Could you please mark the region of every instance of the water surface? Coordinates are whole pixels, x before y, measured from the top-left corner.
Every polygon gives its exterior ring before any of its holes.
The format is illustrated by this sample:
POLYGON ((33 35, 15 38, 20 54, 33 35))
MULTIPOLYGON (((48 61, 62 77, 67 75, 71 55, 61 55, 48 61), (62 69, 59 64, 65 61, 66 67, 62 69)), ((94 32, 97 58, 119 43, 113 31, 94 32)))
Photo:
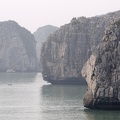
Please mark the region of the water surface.
POLYGON ((82 100, 85 93, 86 89, 87 86, 81 85, 83 86, 77 85, 65 85, 67 86, 61 85, 53 85, 49 84, 42 80, 42 77, 40 73, 0 73, 0 120, 118 120, 120 119, 119 112, 120 111, 111 111, 93 110, 87 109, 83 107, 83 102, 82 100))

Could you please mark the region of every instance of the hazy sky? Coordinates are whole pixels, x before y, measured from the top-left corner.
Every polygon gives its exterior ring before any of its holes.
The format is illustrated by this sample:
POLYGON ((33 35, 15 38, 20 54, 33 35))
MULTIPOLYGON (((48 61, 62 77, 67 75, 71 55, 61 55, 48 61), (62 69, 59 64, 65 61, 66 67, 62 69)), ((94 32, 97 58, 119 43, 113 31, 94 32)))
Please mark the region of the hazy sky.
POLYGON ((42 26, 50 24, 58 27, 65 24, 70 22, 70 21, 73 17, 77 17, 84 16, 89 17, 115 11, 120 10, 120 0, 0 0, 0 21, 13 20, 17 22, 22 26, 27 28, 28 30, 32 32, 36 31, 36 29, 42 26))

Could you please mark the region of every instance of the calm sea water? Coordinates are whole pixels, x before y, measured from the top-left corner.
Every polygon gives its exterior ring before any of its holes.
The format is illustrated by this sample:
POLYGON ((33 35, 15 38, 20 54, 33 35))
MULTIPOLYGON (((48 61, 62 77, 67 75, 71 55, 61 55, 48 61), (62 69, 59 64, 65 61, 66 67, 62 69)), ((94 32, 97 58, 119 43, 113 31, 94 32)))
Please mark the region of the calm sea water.
POLYGON ((82 99, 86 90, 86 86, 76 86, 68 85, 66 86, 62 85, 54 86, 56 85, 51 85, 42 80, 42 77, 40 73, 0 73, 0 120, 120 120, 120 118, 119 111, 110 111, 94 110, 86 109, 83 107, 83 103, 82 99))

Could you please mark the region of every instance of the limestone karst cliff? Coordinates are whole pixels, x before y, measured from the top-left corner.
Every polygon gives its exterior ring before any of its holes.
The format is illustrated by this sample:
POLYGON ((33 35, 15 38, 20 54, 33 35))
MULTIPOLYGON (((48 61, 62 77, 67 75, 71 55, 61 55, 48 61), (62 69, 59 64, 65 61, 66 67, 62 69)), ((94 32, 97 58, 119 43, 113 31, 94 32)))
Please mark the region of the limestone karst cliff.
POLYGON ((20 26, 14 21, 7 21, 3 22, 0 22, 0 72, 21 72, 36 71, 37 69, 37 65, 36 48, 36 43, 34 37, 29 31, 24 28, 20 26))
POLYGON ((113 20, 105 32, 105 37, 104 35, 102 43, 98 45, 97 50, 91 55, 89 59, 86 63, 84 67, 83 66, 82 75, 86 78, 88 85, 88 89, 84 97, 84 106, 88 108, 105 109, 120 109, 120 18, 113 20))
POLYGON ((41 52, 41 59, 43 70, 42 72, 44 80, 48 81, 54 84, 59 84, 63 82, 63 85, 65 81, 69 84, 81 84, 82 80, 83 80, 84 83, 86 81, 82 79, 81 71, 82 68, 85 63, 91 54, 95 49, 95 48, 101 41, 104 34, 104 31, 105 29, 108 25, 111 19, 112 20, 114 18, 120 17, 120 11, 116 11, 118 12, 109 13, 104 15, 92 17, 90 18, 82 17, 75 19, 77 18, 73 18, 70 23, 63 26, 48 38, 48 40, 43 44, 41 52))

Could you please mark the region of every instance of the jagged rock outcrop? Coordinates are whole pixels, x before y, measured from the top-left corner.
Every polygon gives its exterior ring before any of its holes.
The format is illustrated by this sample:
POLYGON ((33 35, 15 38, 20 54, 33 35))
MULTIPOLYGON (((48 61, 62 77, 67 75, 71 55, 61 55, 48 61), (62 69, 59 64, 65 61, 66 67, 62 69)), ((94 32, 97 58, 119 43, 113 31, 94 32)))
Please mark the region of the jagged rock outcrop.
POLYGON ((85 77, 87 81, 88 85, 88 89, 84 97, 84 106, 88 108, 105 109, 120 109, 120 18, 112 21, 110 25, 106 30, 105 32, 105 36, 103 38, 103 42, 100 44, 99 44, 95 53, 91 55, 90 59, 87 61, 83 68, 82 73, 83 77, 85 77))
POLYGON ((3 22, 0 22, 0 72, 22 72, 37 71, 37 64, 36 49, 36 43, 34 37, 29 31, 24 28, 19 26, 16 22, 12 21, 7 21, 3 22))
POLYGON ((37 31, 33 33, 34 36, 37 43, 36 44, 36 48, 37 56, 39 64, 39 71, 42 71, 42 66, 40 60, 40 54, 41 48, 41 44, 47 40, 48 36, 58 29, 58 27, 50 25, 46 25, 46 26, 41 27, 36 30, 37 31))
POLYGON ((63 26, 48 38, 47 42, 44 43, 42 47, 41 54, 41 59, 43 70, 42 72, 44 80, 48 81, 54 84, 64 84, 64 82, 70 84, 81 84, 82 80, 85 82, 82 77, 81 72, 82 67, 90 56, 93 51, 94 51, 96 46, 100 43, 104 34, 104 29, 105 31, 106 26, 108 26, 110 20, 112 20, 114 18, 120 17, 120 11, 116 11, 118 12, 109 13, 105 15, 97 16, 91 18, 81 17, 77 19, 75 18, 73 18, 69 24, 63 26))

